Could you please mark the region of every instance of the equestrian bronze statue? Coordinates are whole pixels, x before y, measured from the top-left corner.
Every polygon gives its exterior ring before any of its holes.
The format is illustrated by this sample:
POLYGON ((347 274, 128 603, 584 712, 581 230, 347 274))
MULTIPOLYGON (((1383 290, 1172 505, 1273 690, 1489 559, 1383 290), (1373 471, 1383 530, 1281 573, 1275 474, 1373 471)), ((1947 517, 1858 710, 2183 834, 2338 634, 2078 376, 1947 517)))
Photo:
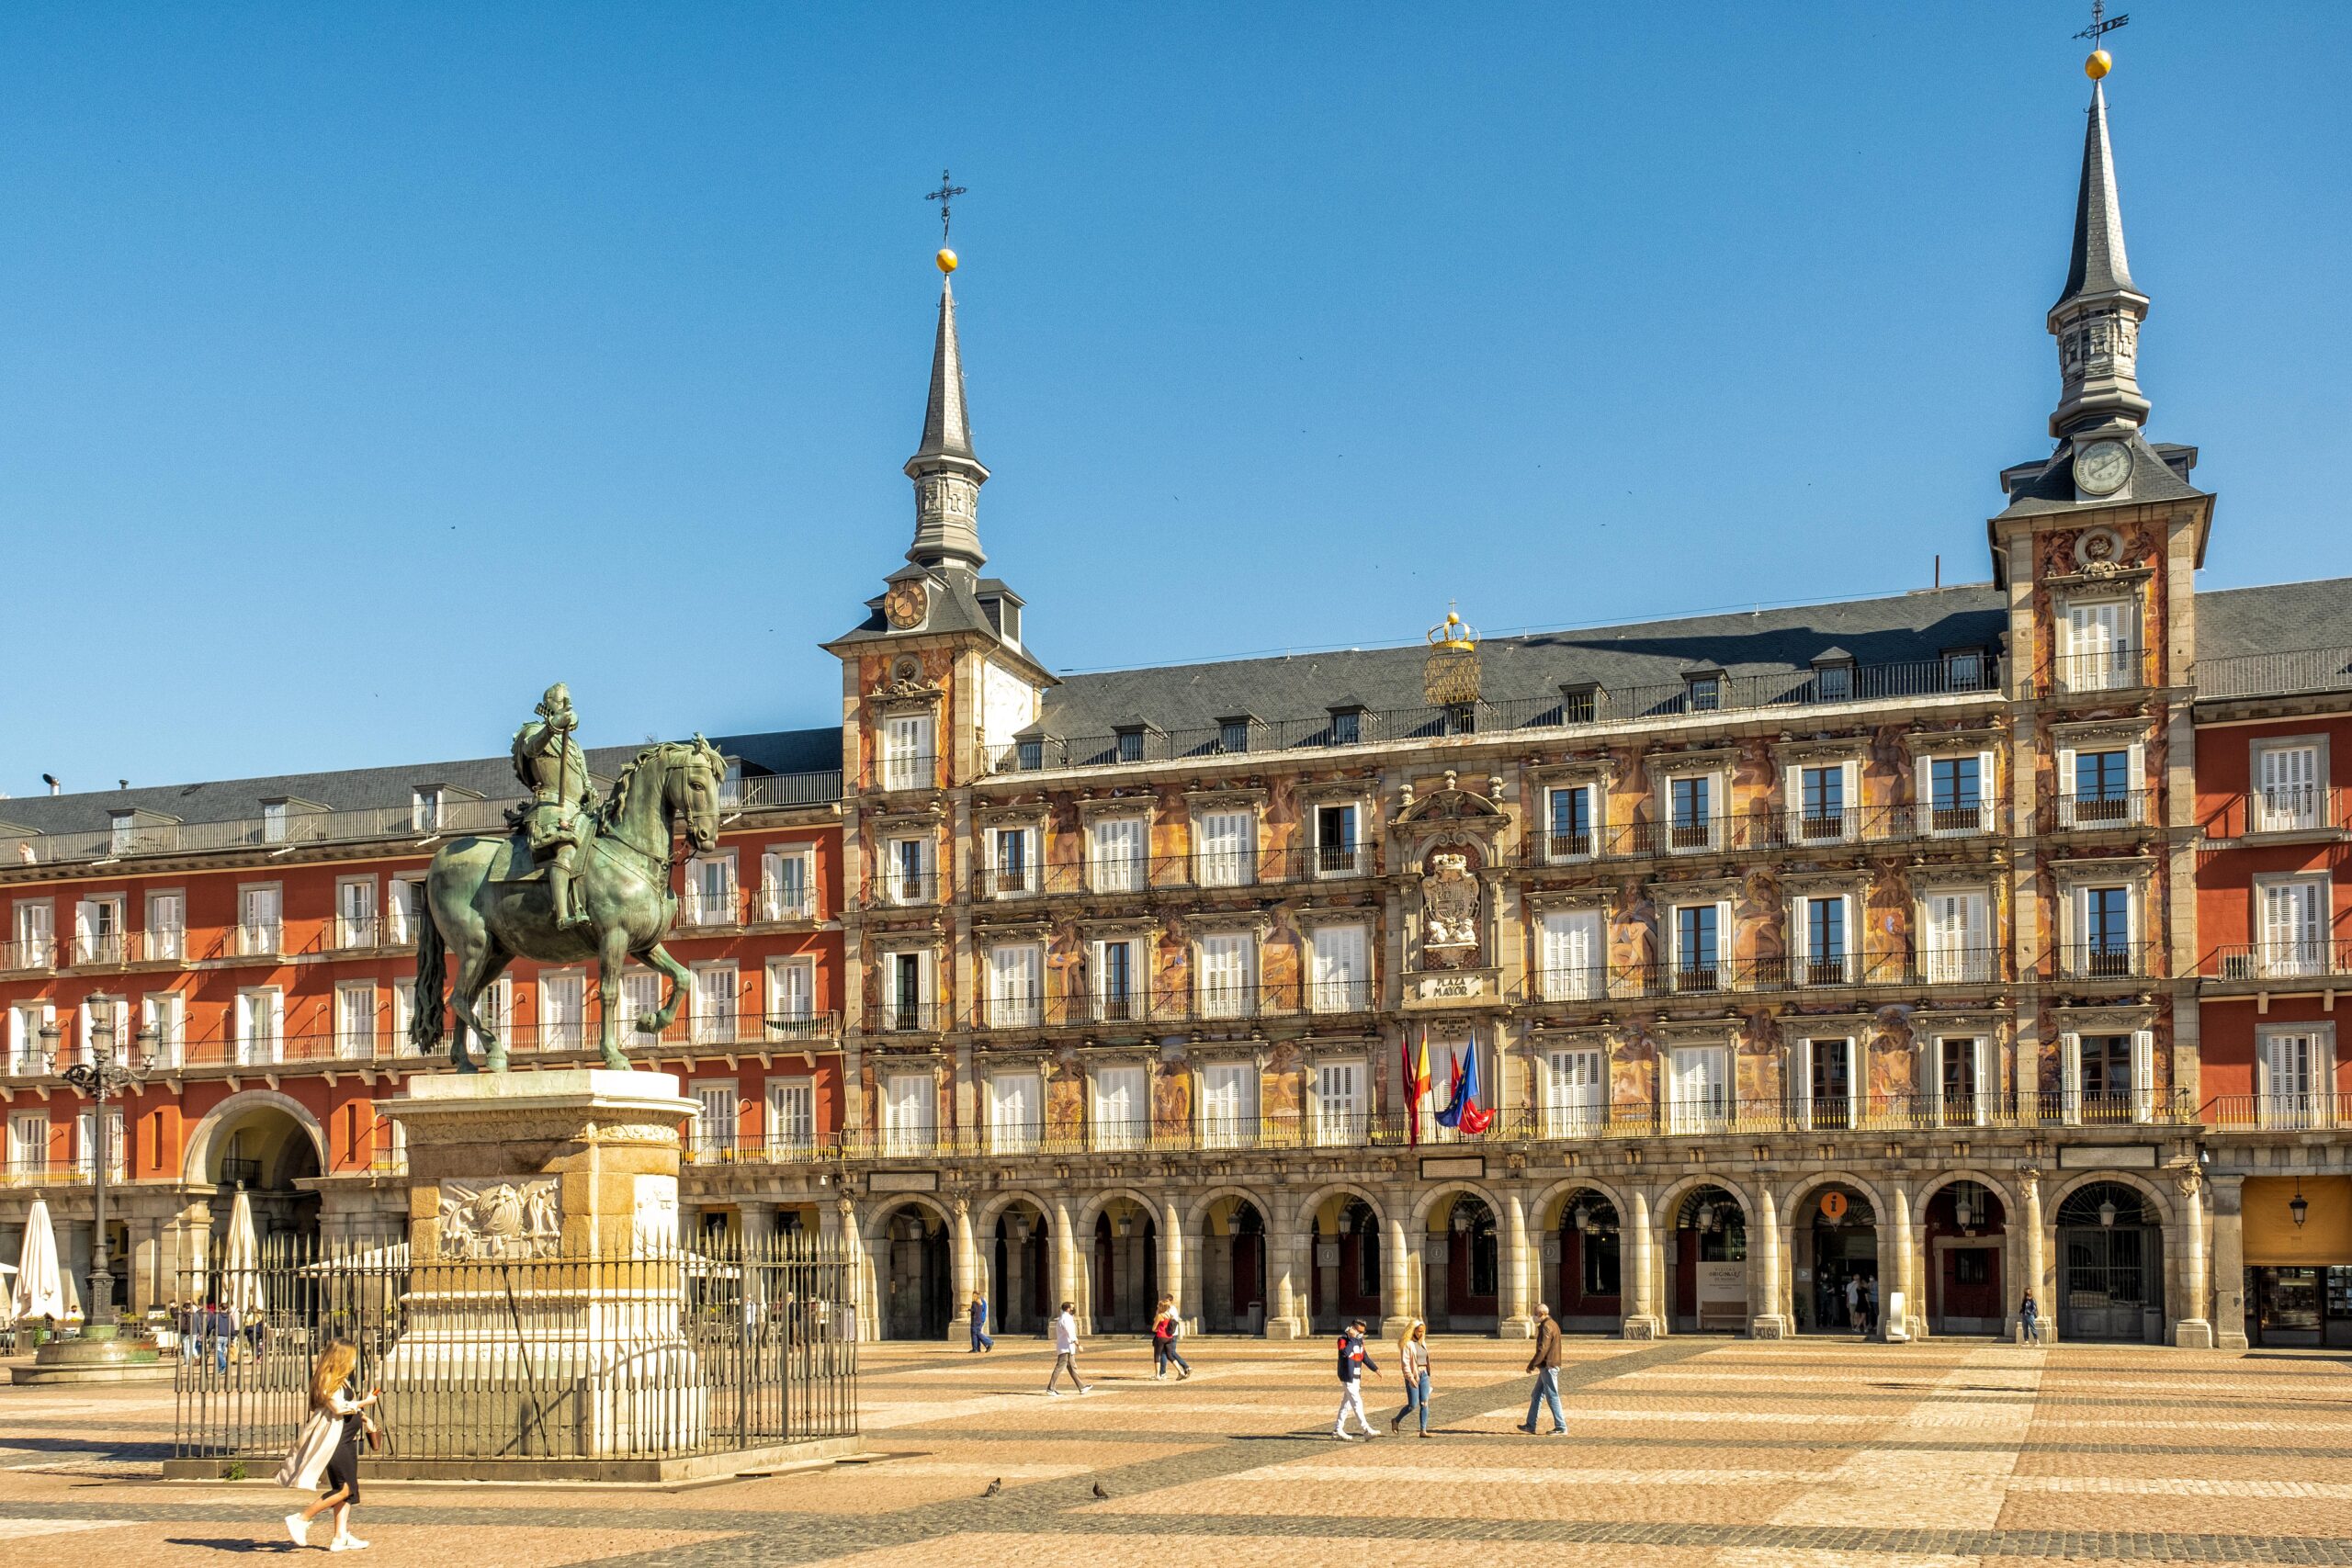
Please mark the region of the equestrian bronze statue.
POLYGON ((629 1064, 620 1049, 622 972, 633 956, 666 977, 670 985, 659 1009, 631 1021, 637 1029, 658 1034, 673 1021, 690 984, 690 973, 661 945, 675 917, 673 846, 679 832, 696 854, 715 845, 725 761, 703 738, 650 745, 623 768, 603 805, 594 802, 567 690, 552 686, 513 743, 514 764, 531 799, 507 815, 515 830, 507 837, 457 838, 435 852, 424 883, 411 1039, 421 1052, 436 1049, 445 1030, 444 994, 458 1021, 448 1047, 458 1071, 477 1071, 467 1044, 469 1033, 481 1042, 483 1065, 495 1073, 508 1069, 506 1042, 480 1015, 480 998, 516 956, 558 965, 596 960, 601 1012, 598 1043, 605 1066, 624 1070, 629 1064))

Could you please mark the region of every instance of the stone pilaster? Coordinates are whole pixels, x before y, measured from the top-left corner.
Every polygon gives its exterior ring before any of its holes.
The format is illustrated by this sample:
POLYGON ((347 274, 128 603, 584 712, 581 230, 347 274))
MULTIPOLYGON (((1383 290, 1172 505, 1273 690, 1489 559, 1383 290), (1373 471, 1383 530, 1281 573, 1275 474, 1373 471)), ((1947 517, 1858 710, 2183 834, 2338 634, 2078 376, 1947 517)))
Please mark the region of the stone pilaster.
POLYGON ((2213 1347, 2222 1350, 2247 1349, 2245 1288, 2243 1226, 2243 1176, 2223 1175, 2211 1178, 2211 1258, 2213 1347))
POLYGON ((1631 1194, 1631 1213, 1625 1218, 1621 1239, 1629 1255, 1630 1272, 1625 1281, 1630 1296, 1623 1325, 1624 1337, 1629 1339, 1652 1339, 1665 1332, 1657 1306, 1657 1262, 1649 1196, 1645 1189, 1634 1188, 1631 1194))
POLYGON ((1529 1282, 1534 1266, 1529 1256, 1529 1242, 1524 1195, 1513 1186, 1503 1190, 1505 1233, 1501 1242, 1503 1247, 1499 1333, 1507 1337, 1532 1337, 1533 1329, 1529 1282))
POLYGON ((1757 1239, 1758 1287, 1751 1311, 1750 1334, 1758 1339, 1785 1338, 1791 1331, 1784 1288, 1784 1249, 1777 1203, 1769 1179, 1758 1176, 1758 1224, 1751 1234, 1757 1239))
POLYGON ((2208 1314, 2207 1239, 2204 1223, 2205 1183, 2193 1169, 2180 1175, 2176 1187, 2180 1195, 2178 1291, 2173 1342, 2180 1348, 2209 1348, 2215 1347, 2215 1325, 2208 1314))

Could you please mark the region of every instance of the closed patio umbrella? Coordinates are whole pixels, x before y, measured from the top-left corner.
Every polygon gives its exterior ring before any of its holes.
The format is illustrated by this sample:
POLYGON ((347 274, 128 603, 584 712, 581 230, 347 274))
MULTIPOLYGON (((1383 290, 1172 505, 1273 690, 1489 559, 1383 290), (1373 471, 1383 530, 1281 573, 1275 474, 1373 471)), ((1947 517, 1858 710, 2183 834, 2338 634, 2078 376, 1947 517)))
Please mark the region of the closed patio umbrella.
POLYGON ((241 1186, 235 1195, 221 1260, 223 1280, 222 1301, 242 1325, 263 1314, 266 1307, 266 1294, 260 1274, 261 1254, 249 1196, 241 1186))
POLYGON ((17 1318, 46 1316, 60 1320, 79 1316, 78 1292, 61 1266, 55 1235, 45 1199, 36 1197, 28 1214, 15 1286, 9 1296, 17 1318))

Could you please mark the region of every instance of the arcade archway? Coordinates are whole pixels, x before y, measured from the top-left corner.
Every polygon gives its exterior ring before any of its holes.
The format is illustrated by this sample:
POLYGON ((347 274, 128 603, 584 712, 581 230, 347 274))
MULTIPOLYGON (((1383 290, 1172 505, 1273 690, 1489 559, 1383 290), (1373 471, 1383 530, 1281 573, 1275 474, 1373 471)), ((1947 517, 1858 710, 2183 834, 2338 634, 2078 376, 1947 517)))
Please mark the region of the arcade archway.
POLYGON ((1849 1184, 1833 1181, 1814 1188, 1799 1199, 1793 1209, 1792 1276, 1798 1329, 1808 1332, 1859 1333, 1868 1314, 1871 1291, 1878 1287, 1878 1216, 1870 1197, 1849 1184))
POLYGON ((1262 1334, 1266 1318, 1267 1241, 1264 1215, 1251 1200, 1237 1194, 1217 1198, 1203 1215, 1198 1247, 1199 1302, 1185 1305, 1186 1316, 1197 1314, 1203 1328, 1208 1332, 1262 1334))
POLYGON ((2159 1343, 2164 1342, 2163 1238, 2161 1214, 2142 1190, 2120 1180, 2100 1180, 2079 1187, 2061 1200, 2056 1215, 2060 1264, 2058 1325, 2061 1340, 2159 1343))
POLYGON ((1557 1258, 1549 1300, 1555 1319, 1565 1332, 1616 1333, 1622 1328, 1623 1311, 1621 1220, 1612 1200, 1589 1187, 1564 1195, 1549 1248, 1557 1258))
POLYGON ((952 1314, 952 1287, 949 1233, 944 1217, 925 1205, 907 1202, 891 1213, 882 1227, 877 1265, 884 1299, 881 1314, 883 1337, 897 1339, 938 1339, 945 1337, 952 1314))
POLYGON ((1668 1261, 1674 1330, 1684 1332, 1742 1332, 1748 1324, 1747 1214, 1741 1199, 1721 1186, 1703 1184, 1690 1190, 1674 1211, 1672 1245, 1668 1261))

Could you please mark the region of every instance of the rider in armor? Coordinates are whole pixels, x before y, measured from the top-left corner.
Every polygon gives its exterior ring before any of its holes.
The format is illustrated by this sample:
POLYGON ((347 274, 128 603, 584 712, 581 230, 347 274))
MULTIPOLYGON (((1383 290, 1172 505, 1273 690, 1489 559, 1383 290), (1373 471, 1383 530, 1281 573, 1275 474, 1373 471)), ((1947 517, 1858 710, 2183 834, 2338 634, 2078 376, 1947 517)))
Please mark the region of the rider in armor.
POLYGON ((531 794, 531 802, 521 821, 534 862, 545 865, 558 926, 568 931, 589 924, 589 915, 577 879, 581 855, 593 838, 594 800, 583 750, 574 738, 577 721, 565 683, 551 685, 535 709, 537 716, 516 731, 511 753, 518 779, 531 794))

